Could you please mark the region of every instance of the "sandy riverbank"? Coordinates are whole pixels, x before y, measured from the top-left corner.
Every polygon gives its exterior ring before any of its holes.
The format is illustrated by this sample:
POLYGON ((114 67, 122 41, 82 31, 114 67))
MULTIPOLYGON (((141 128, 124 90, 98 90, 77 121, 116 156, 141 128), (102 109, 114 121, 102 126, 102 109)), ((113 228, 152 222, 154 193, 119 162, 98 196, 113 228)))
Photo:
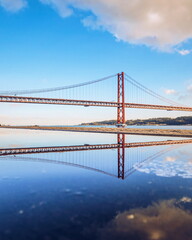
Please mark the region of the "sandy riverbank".
POLYGON ((51 127, 31 126, 0 126, 0 128, 5 128, 20 129, 39 130, 43 130, 62 131, 66 131, 83 132, 102 133, 121 133, 133 135, 144 135, 163 136, 182 137, 186 137, 191 138, 192 136, 192 130, 174 129, 152 129, 124 128, 103 128, 97 127, 91 128, 85 127, 51 127))

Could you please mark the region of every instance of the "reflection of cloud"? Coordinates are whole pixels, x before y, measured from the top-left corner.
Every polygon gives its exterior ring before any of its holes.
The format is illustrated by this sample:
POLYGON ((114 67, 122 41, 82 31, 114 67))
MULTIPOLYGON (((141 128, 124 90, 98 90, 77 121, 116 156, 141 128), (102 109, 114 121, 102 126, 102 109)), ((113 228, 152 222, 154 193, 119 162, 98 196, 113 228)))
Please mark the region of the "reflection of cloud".
POLYGON ((181 156, 185 155, 185 157, 190 157, 192 154, 192 153, 190 148, 186 148, 188 149, 179 149, 178 152, 180 155, 181 156))
POLYGON ((191 158, 189 159, 188 155, 183 155, 181 158, 177 156, 169 156, 165 157, 164 161, 161 159, 157 159, 141 167, 142 168, 135 166, 135 167, 138 171, 143 172, 147 174, 154 174, 158 176, 167 177, 173 177, 178 176, 184 178, 192 178, 192 169, 191 158))
POLYGON ((166 158, 165 156, 165 161, 171 162, 175 162, 176 161, 176 157, 167 156, 166 158))
POLYGON ((180 202, 186 202, 184 203, 188 202, 186 203, 192 202, 192 199, 188 197, 185 197, 181 198, 180 202))
POLYGON ((23 145, 17 144, 11 144, 7 147, 12 148, 18 148, 22 146, 23 145))
POLYGON ((192 159, 191 159, 187 162, 190 162, 188 163, 192 165, 192 159))
POLYGON ((11 129, 6 129, 0 128, 0 136, 2 136, 12 134, 10 130, 11 129))
POLYGON ((166 200, 152 205, 145 208, 132 209, 128 211, 118 214, 107 226, 100 230, 100 239, 111 240, 117 239, 122 240, 132 239, 143 240, 178 240, 192 240, 192 233, 191 229, 192 223, 192 215, 191 213, 176 206, 176 200, 166 200))

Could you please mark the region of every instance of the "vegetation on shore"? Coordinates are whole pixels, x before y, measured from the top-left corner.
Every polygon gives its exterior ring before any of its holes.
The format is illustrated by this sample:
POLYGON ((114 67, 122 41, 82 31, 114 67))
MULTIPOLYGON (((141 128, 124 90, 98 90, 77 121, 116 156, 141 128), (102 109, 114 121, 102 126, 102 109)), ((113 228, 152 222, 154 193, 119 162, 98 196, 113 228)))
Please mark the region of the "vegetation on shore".
MULTIPOLYGON (((182 116, 184 117, 170 118, 154 118, 146 119, 140 120, 142 119, 131 120, 127 120, 126 123, 128 125, 192 125, 192 117, 188 116, 182 116)), ((104 121, 97 122, 85 123, 80 124, 82 125, 116 125, 117 121, 115 120, 108 120, 104 121)))

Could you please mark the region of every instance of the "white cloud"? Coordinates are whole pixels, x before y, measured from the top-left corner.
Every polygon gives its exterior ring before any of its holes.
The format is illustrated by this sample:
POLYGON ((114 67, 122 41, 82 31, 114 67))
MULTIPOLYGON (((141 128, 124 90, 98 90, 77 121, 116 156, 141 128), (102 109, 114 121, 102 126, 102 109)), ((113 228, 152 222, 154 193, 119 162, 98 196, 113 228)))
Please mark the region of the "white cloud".
POLYGON ((184 56, 190 54, 191 52, 191 50, 183 49, 182 50, 178 50, 178 52, 179 54, 184 56))
POLYGON ((191 84, 187 86, 187 90, 188 92, 192 92, 192 84, 191 84))
POLYGON ((179 98, 179 102, 180 101, 186 102, 191 105, 192 97, 192 95, 190 94, 187 94, 179 96, 178 100, 179 98))
POLYGON ((27 5, 27 2, 24 0, 0 0, 0 6, 1 6, 7 10, 8 11, 14 12, 18 11, 27 5))
POLYGON ((173 89, 166 89, 165 88, 164 93, 168 95, 173 95, 177 94, 177 91, 173 89))
POLYGON ((130 1, 124 0, 80 0, 39 0, 44 3, 51 5, 59 12, 62 17, 68 16, 73 13, 73 8, 84 10, 89 13, 88 19, 83 20, 86 26, 92 26, 94 27, 99 26, 110 32, 118 39, 135 44, 143 44, 166 51, 176 51, 183 55, 189 54, 190 50, 176 50, 175 46, 191 38, 192 38, 192 30, 191 26, 192 18, 192 0, 186 0, 141 0, 130 1))
POLYGON ((42 3, 50 5, 52 7, 57 10, 61 17, 67 17, 73 14, 73 9, 70 7, 68 7, 68 4, 73 1, 68 0, 40 0, 41 3, 42 1, 42 3))
MULTIPOLYGON (((184 49, 178 50, 178 46, 182 43, 192 38, 192 30, 191 26, 192 18, 192 1, 190 0, 132 0, 131 1, 125 0, 39 0, 42 4, 47 4, 57 10, 61 17, 68 17, 74 13, 74 9, 78 9, 85 12, 87 16, 82 19, 83 25, 91 27, 104 29, 114 35, 117 39, 134 44, 143 44, 164 51, 175 51, 182 55, 190 54, 191 50, 184 49)), ((0 0, 0 5, 10 11, 15 11, 19 10, 25 6, 27 0, 0 0)))
POLYGON ((180 93, 179 100, 189 102, 190 106, 191 105, 192 95, 192 85, 190 82, 186 88, 186 89, 185 93, 181 94, 180 93))

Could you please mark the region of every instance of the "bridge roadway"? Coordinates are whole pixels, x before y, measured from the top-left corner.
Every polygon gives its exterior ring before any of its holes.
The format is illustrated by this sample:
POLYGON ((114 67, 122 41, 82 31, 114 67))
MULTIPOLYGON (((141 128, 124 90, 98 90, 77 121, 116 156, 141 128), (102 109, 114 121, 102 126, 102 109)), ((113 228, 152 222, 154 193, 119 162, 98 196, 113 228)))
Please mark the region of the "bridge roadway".
MULTIPOLYGON (((23 103, 42 104, 48 104, 67 105, 75 105, 88 107, 90 106, 109 107, 118 107, 120 103, 116 102, 98 101, 78 100, 67 99, 47 98, 30 97, 16 96, 7 96, 1 95, 0 98, 0 102, 13 103, 23 103)), ((126 103, 125 102, 125 107, 128 108, 132 108, 151 109, 163 110, 172 111, 192 111, 192 107, 172 106, 156 105, 146 104, 126 103)))
MULTIPOLYGON (((120 144, 104 144, 92 145, 86 144, 84 145, 66 146, 46 147, 42 147, 22 148, 10 148, 0 149, 0 156, 2 156, 24 154, 46 153, 59 152, 64 152, 81 151, 92 150, 117 149, 122 147, 122 145, 120 144)), ((184 140, 175 140, 159 141, 143 142, 129 143, 125 143, 124 146, 126 148, 151 147, 149 146, 173 145, 180 144, 192 144, 192 139, 188 139, 184 140)))

